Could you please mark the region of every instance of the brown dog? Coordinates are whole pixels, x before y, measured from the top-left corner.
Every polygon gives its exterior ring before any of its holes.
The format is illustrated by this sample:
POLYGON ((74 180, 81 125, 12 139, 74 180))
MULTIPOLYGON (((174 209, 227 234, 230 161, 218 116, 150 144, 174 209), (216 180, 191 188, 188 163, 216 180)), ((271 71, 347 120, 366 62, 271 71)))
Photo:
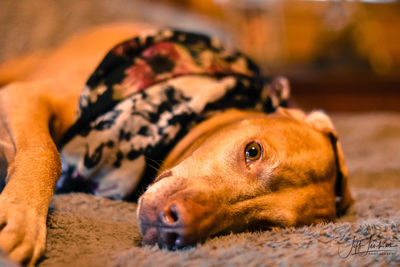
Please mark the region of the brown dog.
POLYGON ((347 173, 344 165, 342 153, 336 139, 336 134, 329 118, 324 113, 314 112, 307 116, 299 110, 280 109, 273 115, 232 110, 220 114, 194 128, 175 148, 169 155, 164 163, 161 173, 139 200, 138 216, 142 235, 145 243, 152 244, 156 243, 179 247, 192 244, 214 234, 229 231, 240 231, 253 228, 295 226, 333 220, 337 214, 343 212, 351 202, 351 197, 347 187, 347 173))
MULTIPOLYGON (((292 226, 330 220, 348 207, 352 200, 347 185, 347 175, 341 150, 332 123, 326 115, 316 112, 307 116, 296 110, 279 109, 277 113, 272 115, 246 111, 230 110, 220 113, 196 126, 174 148, 164 162, 159 175, 139 201, 138 217, 145 244, 157 243, 180 247, 193 244, 211 235, 226 231, 238 231, 253 227, 292 226)), ((45 251, 46 221, 49 203, 61 168, 57 146, 66 131, 74 122, 74 117, 81 89, 87 77, 106 51, 115 44, 143 31, 148 26, 138 25, 118 25, 98 29, 76 37, 55 51, 6 63, 0 70, 0 82, 7 85, 0 90, 0 154, 8 165, 7 184, 0 196, 0 248, 9 253, 11 259, 18 262, 28 261, 33 265, 45 251)))

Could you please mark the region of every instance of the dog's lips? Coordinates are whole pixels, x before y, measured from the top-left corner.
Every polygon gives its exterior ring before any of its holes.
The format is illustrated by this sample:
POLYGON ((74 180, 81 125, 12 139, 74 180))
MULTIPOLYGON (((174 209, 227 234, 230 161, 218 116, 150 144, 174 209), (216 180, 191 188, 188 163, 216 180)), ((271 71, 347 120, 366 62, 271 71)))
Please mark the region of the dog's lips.
POLYGON ((143 235, 143 243, 146 245, 153 245, 157 243, 158 239, 158 231, 156 227, 150 227, 149 229, 148 227, 143 235))
POLYGON ((185 231, 185 227, 169 227, 161 226, 158 224, 142 224, 142 237, 143 235, 142 243, 145 245, 154 245, 158 244, 161 249, 165 247, 169 249, 180 249, 195 245, 197 240, 182 236, 181 233, 185 231))

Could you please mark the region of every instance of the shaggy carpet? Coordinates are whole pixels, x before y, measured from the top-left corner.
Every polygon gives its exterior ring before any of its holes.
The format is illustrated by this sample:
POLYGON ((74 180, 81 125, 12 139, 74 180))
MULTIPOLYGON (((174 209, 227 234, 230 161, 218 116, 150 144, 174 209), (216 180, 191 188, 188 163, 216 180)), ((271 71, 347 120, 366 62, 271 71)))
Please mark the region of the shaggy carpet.
POLYGON ((82 194, 61 195, 54 197, 48 223, 48 238, 47 251, 44 259, 38 266, 207 266, 246 266, 281 265, 285 266, 302 265, 360 266, 365 265, 381 265, 385 263, 395 266, 400 264, 400 241, 399 237, 400 223, 400 190, 377 191, 365 189, 353 190, 356 202, 351 211, 337 222, 296 228, 290 228, 258 232, 233 234, 212 238, 194 248, 182 251, 170 251, 156 247, 142 247, 135 214, 135 204, 109 200, 82 194), (372 237, 371 243, 392 244, 365 255, 368 248, 368 240, 372 237), (353 241, 361 240, 360 254, 353 255, 356 250, 350 251, 353 241))
MULTIPOLYGON (((180 251, 170 251, 156 247, 142 246, 136 218, 136 204, 105 199, 83 194, 74 194, 56 195, 52 199, 48 221, 47 249, 44 258, 40 261, 39 266, 189 266, 262 266, 266 265, 287 266, 317 265, 344 266, 400 266, 400 172, 398 163, 400 162, 400 114, 382 113, 363 114, 337 114, 333 116, 341 138, 349 169, 353 195, 355 199, 355 203, 346 214, 335 222, 309 226, 232 234, 211 238, 196 247, 180 251)), ((12 265, 2 258, 0 265, 12 265)))

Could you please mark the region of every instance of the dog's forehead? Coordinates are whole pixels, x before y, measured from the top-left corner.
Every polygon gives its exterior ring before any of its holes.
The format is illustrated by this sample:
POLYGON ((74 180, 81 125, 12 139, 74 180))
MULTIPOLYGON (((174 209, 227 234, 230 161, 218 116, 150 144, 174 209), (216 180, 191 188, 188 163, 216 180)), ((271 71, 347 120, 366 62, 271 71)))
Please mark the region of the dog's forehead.
POLYGON ((199 149, 222 149, 228 153, 243 149, 249 143, 254 141, 262 143, 267 146, 276 150, 287 150, 297 146, 300 150, 326 144, 320 140, 325 138, 322 133, 314 129, 305 123, 294 119, 281 117, 255 116, 231 123, 220 128, 209 135, 199 149))
POLYGON ((310 139, 310 132, 317 132, 305 123, 294 119, 285 117, 263 116, 254 116, 256 117, 251 117, 238 121, 232 123, 219 129, 215 134, 215 138, 220 138, 223 136, 230 137, 225 139, 235 141, 236 139, 257 138, 261 138, 271 139, 284 137, 287 141, 293 137, 298 140, 299 136, 306 136, 310 139))
POLYGON ((214 166, 220 165, 234 167, 241 164, 244 160, 244 152, 247 146, 252 142, 256 142, 260 144, 265 154, 264 160, 268 160, 274 158, 281 161, 285 161, 287 157, 291 158, 293 155, 302 154, 302 158, 310 156, 314 157, 332 150, 329 139, 320 132, 314 129, 305 123, 294 119, 282 117, 270 117, 264 114, 263 116, 252 116, 226 124, 203 133, 197 140, 189 145, 193 149, 188 149, 181 160, 176 161, 178 169, 184 173, 188 169, 193 169, 201 165, 202 172, 207 169, 214 170, 214 166))

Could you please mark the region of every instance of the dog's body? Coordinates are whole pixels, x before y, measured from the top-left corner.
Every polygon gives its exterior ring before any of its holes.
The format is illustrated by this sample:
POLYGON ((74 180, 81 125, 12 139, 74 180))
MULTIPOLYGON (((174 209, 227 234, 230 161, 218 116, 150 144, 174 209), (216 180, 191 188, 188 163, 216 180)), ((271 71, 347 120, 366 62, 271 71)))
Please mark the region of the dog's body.
MULTIPOLYGON (((166 159, 154 184, 144 193, 139 202, 138 217, 144 242, 148 244, 158 243, 179 247, 192 244, 208 236, 225 231, 239 231, 250 227, 292 226, 330 220, 347 208, 352 201, 347 185, 347 175, 340 148, 337 142, 333 126, 327 116, 317 112, 307 116, 299 111, 280 109, 272 115, 251 111, 227 110, 217 114, 193 128, 175 147, 166 159)), ((10 72, 11 68, 19 67, 16 62, 4 65, 0 80, 8 85, 0 90, 1 134, 0 153, 8 164, 7 184, 0 196, 0 247, 10 253, 11 259, 21 262, 29 258, 32 264, 44 253, 47 209, 61 169, 57 146, 66 132, 75 122, 75 113, 82 87, 91 72, 102 57, 112 46, 143 31, 144 26, 120 25, 103 28, 77 37, 47 56, 35 58, 32 62, 23 61, 19 72, 10 72)))

